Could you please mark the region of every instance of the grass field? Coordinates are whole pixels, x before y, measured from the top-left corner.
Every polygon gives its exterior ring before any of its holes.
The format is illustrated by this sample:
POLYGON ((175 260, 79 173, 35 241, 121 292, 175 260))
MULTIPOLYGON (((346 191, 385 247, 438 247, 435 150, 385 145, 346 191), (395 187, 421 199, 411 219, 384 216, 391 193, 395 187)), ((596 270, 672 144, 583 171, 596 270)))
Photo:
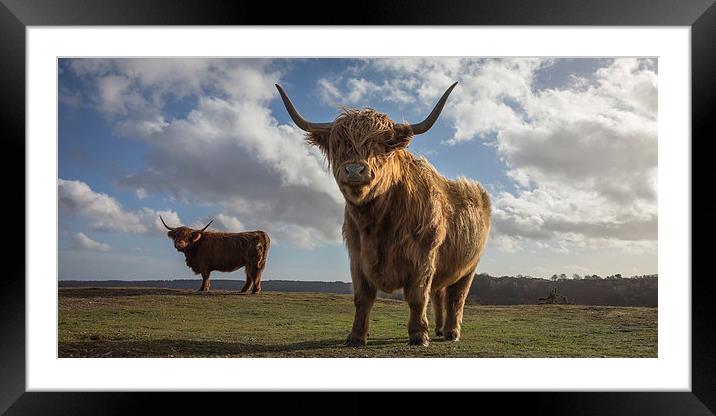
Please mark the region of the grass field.
POLYGON ((560 305, 466 306, 461 341, 456 343, 435 338, 431 320, 431 344, 428 348, 407 346, 407 304, 394 300, 378 300, 372 312, 368 346, 360 348, 345 348, 342 344, 352 324, 353 310, 352 296, 332 294, 265 292, 257 296, 221 291, 202 293, 186 290, 134 288, 62 288, 59 292, 59 357, 657 357, 657 308, 651 308, 560 305))

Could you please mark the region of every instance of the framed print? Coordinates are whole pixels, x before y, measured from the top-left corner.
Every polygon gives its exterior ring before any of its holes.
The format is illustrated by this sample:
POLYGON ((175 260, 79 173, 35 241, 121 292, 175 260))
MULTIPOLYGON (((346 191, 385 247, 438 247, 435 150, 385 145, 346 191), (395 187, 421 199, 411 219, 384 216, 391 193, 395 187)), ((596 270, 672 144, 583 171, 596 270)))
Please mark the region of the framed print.
MULTIPOLYGON (((148 391, 247 392, 237 400, 249 402, 258 391, 331 391, 354 412, 370 410, 359 391, 462 391, 499 405, 507 395, 524 410, 587 413, 711 414, 716 406, 710 281, 693 272, 692 211, 693 161, 694 138, 707 135, 714 95, 712 38, 716 12, 710 1, 651 5, 553 2, 534 4, 422 4, 421 13, 388 3, 325 23, 316 14, 291 4, 277 11, 266 5, 215 2, 202 5, 4 1, 1 9, 6 150, 8 172, 25 171, 25 182, 10 180, 12 196, 23 194, 25 227, 7 235, 24 235, 24 262, 15 261, 3 295, 2 410, 11 413, 113 413, 145 406, 148 391)), ((176 393, 160 399, 171 410, 185 407, 186 397, 176 393)), ((445 398, 430 404, 401 399, 421 409, 445 409, 445 398)), ((282 406, 264 398, 250 406, 282 406)))

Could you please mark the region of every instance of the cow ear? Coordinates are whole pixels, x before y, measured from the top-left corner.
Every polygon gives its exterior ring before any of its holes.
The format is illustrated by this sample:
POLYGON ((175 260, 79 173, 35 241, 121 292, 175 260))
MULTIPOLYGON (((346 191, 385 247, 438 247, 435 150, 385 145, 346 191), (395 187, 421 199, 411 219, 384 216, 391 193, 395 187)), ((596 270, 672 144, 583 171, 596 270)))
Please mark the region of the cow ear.
POLYGON ((175 235, 175 231, 172 230, 167 232, 168 237, 173 239, 175 235))
POLYGON ((396 124, 393 129, 391 136, 386 139, 386 144, 389 150, 393 150, 402 149, 406 148, 412 140, 413 136, 413 132, 411 128, 408 124, 396 124))
POLYGON ((195 232, 193 235, 192 242, 195 243, 202 237, 202 233, 200 232, 195 232))
POLYGON ((309 144, 319 147, 322 151, 326 152, 328 148, 328 138, 329 132, 310 132, 306 134, 306 139, 309 144))

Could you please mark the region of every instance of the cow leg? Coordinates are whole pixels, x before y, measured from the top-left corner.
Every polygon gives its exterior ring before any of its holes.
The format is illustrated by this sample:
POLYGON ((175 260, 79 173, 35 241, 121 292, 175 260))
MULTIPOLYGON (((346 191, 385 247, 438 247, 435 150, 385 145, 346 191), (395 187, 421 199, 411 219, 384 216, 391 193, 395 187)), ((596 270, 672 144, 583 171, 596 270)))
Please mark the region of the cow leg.
POLYGON ((416 282, 404 288, 404 296, 408 304, 410 309, 408 326, 409 340, 409 345, 416 345, 425 346, 429 345, 429 325, 427 317, 427 307, 429 296, 428 286, 416 282))
POLYGON ((261 289, 261 272, 257 267, 251 266, 247 266, 246 270, 247 278, 247 283, 250 279, 253 285, 252 294, 260 293, 261 289))
POLYGON ((251 288, 252 284, 252 280, 249 277, 247 272, 246 282, 245 284, 240 291, 241 293, 245 293, 246 292, 251 288))
POLYGON ((445 320, 445 297, 446 291, 444 287, 440 289, 436 290, 431 293, 431 301, 433 305, 435 316, 435 335, 439 337, 444 335, 443 328, 445 320))
POLYGON ((246 281, 244 285, 240 291, 240 293, 245 293, 252 287, 254 282, 253 275, 251 272, 249 265, 245 266, 246 281))
POLYGON ((444 325, 444 338, 448 341, 458 341, 461 334, 461 325, 463 316, 464 304, 474 276, 474 270, 462 278, 452 285, 446 288, 446 319, 444 325))
POLYGON ((204 292, 208 292, 210 287, 210 272, 202 272, 202 277, 203 281, 199 291, 204 292))
POLYGON ((357 267, 352 266, 351 267, 354 295, 354 299, 355 311, 353 327, 344 345, 347 346, 361 346, 366 345, 369 326, 369 316, 377 295, 377 289, 369 284, 357 267))

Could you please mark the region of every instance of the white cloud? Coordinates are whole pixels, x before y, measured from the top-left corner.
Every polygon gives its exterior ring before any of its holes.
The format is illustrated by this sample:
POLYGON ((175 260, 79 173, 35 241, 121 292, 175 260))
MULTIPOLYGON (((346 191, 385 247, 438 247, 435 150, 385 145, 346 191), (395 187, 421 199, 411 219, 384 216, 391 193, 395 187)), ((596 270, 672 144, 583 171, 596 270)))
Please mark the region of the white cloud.
POLYGON ((111 231, 138 234, 146 234, 159 235, 164 233, 165 229, 159 219, 160 214, 169 223, 180 223, 179 217, 174 211, 168 210, 157 211, 146 207, 132 211, 125 210, 114 198, 106 194, 94 192, 86 183, 79 181, 58 179, 58 202, 61 214, 74 216, 79 215, 91 221, 89 227, 96 231, 111 231))
MULTIPOLYGON (((502 251, 515 252, 525 240, 545 241, 545 249, 565 253, 575 249, 623 248, 637 252, 655 250, 657 235, 657 79, 654 60, 636 59, 614 59, 591 73, 572 76, 564 87, 544 88, 535 84, 539 72, 550 71, 556 59, 503 59, 429 58, 385 59, 366 60, 362 69, 376 71, 385 77, 383 84, 397 86, 407 98, 404 102, 414 102, 413 114, 421 113, 433 105, 446 88, 456 80, 460 82, 444 109, 442 117, 450 122, 455 133, 445 143, 456 146, 465 141, 481 140, 495 148, 518 190, 493 194, 494 222, 492 244, 502 251)), ((375 101, 391 102, 376 83, 365 83, 352 71, 346 71, 331 84, 330 97, 347 101, 369 97, 375 101)), ((319 91, 326 89, 319 83, 319 91)))
POLYGON ((72 247, 78 249, 82 250, 95 251, 105 252, 110 250, 110 246, 107 244, 98 242, 91 239, 83 233, 79 232, 73 236, 72 241, 72 247))
POLYGON ((489 237, 489 245, 495 247, 499 250, 503 252, 510 253, 514 253, 520 251, 521 249, 519 241, 515 238, 502 234, 497 234, 493 232, 489 237))
POLYGON ((142 188, 137 188, 135 191, 135 193, 138 199, 141 200, 145 199, 148 195, 146 191, 142 188))
POLYGON ((406 82, 401 80, 385 80, 381 85, 364 78, 340 78, 333 80, 323 78, 318 80, 317 84, 319 96, 323 102, 331 106, 337 107, 343 105, 368 106, 379 99, 387 102, 391 102, 402 105, 412 103, 413 97, 403 89, 406 87, 406 82), (339 87, 340 84, 345 84, 345 91, 341 91, 339 87))
POLYGON ((291 124, 282 126, 272 114, 268 103, 279 98, 273 83, 280 82, 281 73, 267 60, 256 59, 188 60, 120 60, 109 60, 105 65, 70 65, 79 75, 93 78, 99 91, 108 91, 98 99, 97 109, 113 122, 117 133, 140 139, 149 145, 147 169, 125 175, 118 183, 133 190, 140 199, 154 193, 168 194, 180 201, 214 207, 227 221, 220 223, 227 228, 261 229, 284 236, 278 240, 304 247, 339 241, 343 210, 343 200, 320 152, 305 143, 303 132, 291 124), (193 105, 186 116, 165 120, 164 111, 166 97, 180 97, 193 105), (240 222, 228 221, 229 217, 241 218, 240 222))
POLYGON ((319 95, 322 101, 327 104, 331 106, 338 106, 338 103, 342 101, 342 94, 340 90, 333 81, 323 78, 317 81, 319 95))
POLYGON ((249 231, 239 219, 234 216, 221 213, 213 217, 204 217, 196 219, 191 225, 191 228, 198 229, 204 228, 211 221, 210 229, 228 232, 236 232, 249 231))
POLYGON ((598 238, 618 246, 622 241, 643 241, 653 246, 657 238, 657 142, 655 74, 648 70, 641 71, 636 63, 617 60, 611 65, 596 72, 595 77, 596 85, 583 91, 565 90, 547 90, 528 96, 524 101, 524 108, 530 118, 529 122, 507 127, 498 132, 496 147, 509 169, 509 173, 522 188, 514 195, 502 192, 496 199, 498 229, 522 237, 563 239, 566 232, 578 233, 590 239, 585 244, 596 248, 598 238), (625 67, 637 72, 630 78, 625 75, 625 67))
POLYGON ((129 92, 129 88, 132 82, 127 78, 122 76, 110 75, 99 79, 97 84, 99 96, 97 101, 100 106, 100 110, 105 113, 111 115, 119 115, 126 114, 130 106, 136 105, 137 101, 144 102, 138 94, 129 92))
MULTIPOLYGON (((592 73, 571 76, 565 86, 544 88, 537 84, 538 74, 550 71, 556 60, 544 59, 401 58, 364 60, 335 77, 318 80, 317 93, 329 105, 380 106, 380 102, 393 103, 412 116, 423 116, 452 82, 459 81, 442 115, 454 131, 443 143, 456 146, 473 139, 494 146, 517 190, 493 193, 494 219, 492 243, 502 251, 522 250, 526 240, 541 242, 544 250, 569 251, 608 247, 645 252, 655 251, 657 212, 657 79, 654 60, 614 59, 592 73)), ((92 103, 113 125, 117 134, 140 139, 150 146, 147 169, 124 176, 118 183, 133 190, 140 200, 155 192, 178 200, 217 208, 217 227, 265 229, 280 241, 308 248, 340 240, 343 200, 318 151, 305 145, 302 132, 292 125, 279 125, 268 104, 278 97, 273 86, 284 74, 267 60, 157 59, 121 59, 117 60, 71 60, 69 67, 75 74, 93 80, 92 103), (168 98, 178 98, 192 104, 188 114, 169 119, 164 106, 168 98)), ((123 211, 97 196, 85 209, 95 229, 112 229, 143 234, 151 210, 123 211)))
POLYGON ((657 76, 654 70, 652 60, 641 60, 634 58, 617 59, 612 65, 602 68, 597 71, 599 86, 598 92, 607 97, 612 97, 617 100, 627 108, 638 111, 641 115, 655 119, 658 106, 658 93, 657 76))

